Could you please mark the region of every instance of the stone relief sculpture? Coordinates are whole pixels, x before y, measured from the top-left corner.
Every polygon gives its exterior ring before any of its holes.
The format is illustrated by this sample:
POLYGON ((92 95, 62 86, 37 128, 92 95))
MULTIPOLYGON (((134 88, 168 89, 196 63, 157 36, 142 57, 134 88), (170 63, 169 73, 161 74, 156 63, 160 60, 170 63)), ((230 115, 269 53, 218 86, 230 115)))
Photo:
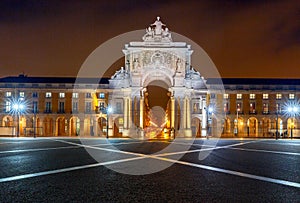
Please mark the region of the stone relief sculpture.
POLYGON ((124 67, 121 67, 121 69, 117 71, 116 72, 111 78, 112 79, 117 79, 121 80, 123 79, 127 79, 131 76, 129 74, 125 69, 124 71, 124 67))

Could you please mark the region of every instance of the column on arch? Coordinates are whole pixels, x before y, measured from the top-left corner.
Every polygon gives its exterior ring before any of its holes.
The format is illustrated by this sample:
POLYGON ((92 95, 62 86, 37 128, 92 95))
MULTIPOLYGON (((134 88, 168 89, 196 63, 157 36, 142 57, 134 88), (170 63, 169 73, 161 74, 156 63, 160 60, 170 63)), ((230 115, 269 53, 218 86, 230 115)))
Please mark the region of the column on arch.
POLYGON ((130 129, 132 125, 132 104, 133 106, 132 100, 129 96, 128 99, 128 122, 127 120, 128 124, 128 129, 130 129))
POLYGON ((202 135, 205 136, 207 135, 207 118, 208 120, 207 115, 207 106, 206 101, 204 98, 202 101, 202 135))
POLYGON ((174 130, 175 126, 175 100, 174 96, 171 96, 171 128, 173 128, 174 130))
POLYGON ((140 113, 139 118, 139 126, 142 130, 143 129, 144 123, 144 96, 141 96, 140 99, 140 104, 139 102, 140 106, 140 108, 139 115, 140 113))
POLYGON ((127 97, 124 97, 123 101, 124 103, 124 122, 123 120, 124 125, 124 129, 128 129, 128 101, 127 97))

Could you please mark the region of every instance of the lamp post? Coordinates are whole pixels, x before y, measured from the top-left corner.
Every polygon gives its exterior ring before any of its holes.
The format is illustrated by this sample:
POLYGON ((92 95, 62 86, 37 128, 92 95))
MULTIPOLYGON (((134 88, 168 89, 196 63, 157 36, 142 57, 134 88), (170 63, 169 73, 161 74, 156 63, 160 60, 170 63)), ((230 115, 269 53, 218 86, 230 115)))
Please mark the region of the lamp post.
POLYGON ((206 134, 206 138, 209 139, 209 132, 210 128, 209 123, 210 120, 209 117, 213 112, 213 107, 210 105, 208 105, 208 108, 206 110, 206 119, 207 123, 206 126, 207 130, 206 134))
POLYGON ((106 111, 107 115, 107 119, 106 132, 106 137, 108 140, 109 136, 109 115, 112 111, 112 109, 109 105, 107 108, 107 113, 106 111))
POLYGON ((238 136, 238 126, 239 124, 238 121, 239 123, 238 118, 239 118, 238 113, 240 110, 239 106, 237 106, 237 110, 236 121, 236 129, 235 136, 238 136))
POLYGON ((299 112, 298 106, 294 105, 293 106, 289 106, 287 110, 288 110, 289 115, 292 116, 292 122, 290 127, 291 129, 291 133, 290 131, 291 135, 291 139, 293 138, 293 134, 294 122, 296 114, 299 112))
POLYGON ((25 109, 25 107, 23 103, 19 101, 17 102, 12 105, 14 113, 15 112, 17 116, 17 137, 19 137, 20 133, 20 118, 21 112, 22 114, 25 109))
POLYGON ((276 106, 276 132, 275 139, 278 140, 278 118, 279 120, 278 115, 278 103, 276 106))

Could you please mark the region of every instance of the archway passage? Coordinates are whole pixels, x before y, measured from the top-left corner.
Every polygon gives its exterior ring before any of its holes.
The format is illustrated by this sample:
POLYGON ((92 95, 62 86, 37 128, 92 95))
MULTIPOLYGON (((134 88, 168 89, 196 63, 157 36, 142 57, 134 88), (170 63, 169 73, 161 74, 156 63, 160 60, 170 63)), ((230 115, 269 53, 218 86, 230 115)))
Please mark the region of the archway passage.
POLYGON ((77 117, 71 117, 70 120, 70 125, 69 127, 70 131, 69 135, 72 136, 79 136, 80 134, 80 119, 77 117))
POLYGON ((44 135, 47 136, 53 136, 53 125, 54 127, 53 123, 53 119, 48 117, 47 117, 45 118, 44 119, 43 123, 44 135))
POLYGON ((258 120, 254 117, 252 117, 248 119, 247 123, 248 133, 247 131, 248 136, 250 136, 254 137, 258 136, 258 120))
POLYGON ((147 85, 147 91, 145 94, 145 113, 146 111, 144 122, 145 120, 145 136, 151 139, 156 138, 161 139, 165 138, 169 138, 170 134, 170 107, 169 103, 170 99, 170 93, 168 90, 168 86, 165 82, 161 81, 153 81, 147 85))
POLYGON ((99 117, 98 120, 98 136, 106 136, 107 134, 107 130, 106 132, 107 128, 107 122, 106 118, 103 117, 99 117))
POLYGON ((195 117, 195 118, 192 119, 192 123, 191 127, 192 129, 192 136, 195 137, 201 137, 201 134, 202 124, 200 119, 195 117))
POLYGON ((66 134, 66 121, 65 117, 59 117, 59 119, 58 117, 56 121, 57 127, 57 136, 65 136, 66 134))

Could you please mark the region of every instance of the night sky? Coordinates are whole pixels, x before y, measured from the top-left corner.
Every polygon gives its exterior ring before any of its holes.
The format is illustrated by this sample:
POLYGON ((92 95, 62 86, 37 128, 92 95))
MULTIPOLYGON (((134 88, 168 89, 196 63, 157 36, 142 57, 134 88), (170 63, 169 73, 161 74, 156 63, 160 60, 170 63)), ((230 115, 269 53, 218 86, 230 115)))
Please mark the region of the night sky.
POLYGON ((144 29, 154 22, 158 15, 170 30, 186 36, 201 46, 208 54, 216 65, 222 77, 287 78, 300 78, 300 1, 276 0, 270 1, 256 0, 252 1, 232 0, 214 0, 202 1, 198 0, 184 1, 169 0, 165 1, 136 0, 128 1, 123 0, 97 1, 84 0, 80 1, 61 1, 51 0, 47 1, 33 0, 0 0, 0 77, 11 75, 17 75, 23 72, 30 76, 75 76, 88 55, 102 43, 120 34, 135 30, 144 29))

